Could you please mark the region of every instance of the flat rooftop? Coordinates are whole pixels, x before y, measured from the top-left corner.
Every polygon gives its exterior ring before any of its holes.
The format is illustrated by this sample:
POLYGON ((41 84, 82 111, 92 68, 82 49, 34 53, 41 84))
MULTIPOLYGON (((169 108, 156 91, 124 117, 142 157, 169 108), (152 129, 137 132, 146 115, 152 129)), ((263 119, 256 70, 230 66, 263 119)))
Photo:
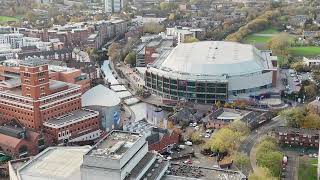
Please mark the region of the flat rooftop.
POLYGON ((51 119, 46 122, 44 122, 44 125, 47 126, 55 128, 63 127, 76 122, 87 119, 94 116, 98 116, 96 115, 100 114, 96 111, 85 109, 84 108, 62 115, 62 116, 51 119))
POLYGON ((88 154, 88 155, 105 157, 116 160, 121 159, 121 158, 127 151, 129 149, 142 137, 138 135, 140 134, 127 132, 119 131, 113 131, 110 133, 104 138, 98 142, 95 146, 88 154))
POLYGON ((51 147, 46 149, 42 152, 26 163, 25 165, 18 169, 18 176, 20 176, 21 180, 38 179, 62 180, 81 179, 81 175, 80 168, 83 160, 83 156, 90 148, 90 146, 82 146, 80 147, 51 147))
POLYGON ((25 60, 20 62, 20 65, 25 66, 31 67, 35 67, 47 64, 49 63, 45 60, 38 58, 29 58, 31 59, 27 59, 25 60))

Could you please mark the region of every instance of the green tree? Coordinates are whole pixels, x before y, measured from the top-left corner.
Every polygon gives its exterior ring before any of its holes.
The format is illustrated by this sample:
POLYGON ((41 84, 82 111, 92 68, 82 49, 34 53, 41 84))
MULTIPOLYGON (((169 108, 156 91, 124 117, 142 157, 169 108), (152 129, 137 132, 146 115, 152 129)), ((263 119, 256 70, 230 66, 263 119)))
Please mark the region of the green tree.
POLYGON ((222 128, 213 136, 207 141, 204 147, 206 148, 204 149, 210 149, 211 151, 218 152, 231 152, 234 150, 235 150, 237 144, 239 144, 240 137, 239 139, 238 133, 233 132, 231 129, 226 128, 222 128))
POLYGON ((305 94, 307 99, 311 99, 315 97, 317 95, 318 89, 316 85, 312 83, 306 86, 304 86, 303 91, 304 89, 304 94, 305 94))
POLYGON ((134 67, 136 63, 136 53, 135 52, 131 52, 127 54, 124 60, 125 63, 128 64, 129 64, 134 67))
POLYGON ((281 163, 283 156, 283 154, 279 151, 271 151, 273 152, 268 152, 258 158, 257 159, 257 163, 259 166, 268 168, 273 176, 278 177, 280 175, 281 171, 281 163))
POLYGON ((236 166, 242 171, 244 170, 248 170, 250 166, 250 161, 248 155, 244 154, 246 153, 241 153, 237 152, 233 154, 233 161, 236 166))
POLYGON ((287 126, 297 128, 301 127, 303 121, 305 116, 306 112, 305 108, 297 107, 296 108, 292 108, 284 110, 280 112, 280 116, 286 120, 286 122, 287 126))
POLYGON ((251 180, 275 180, 278 178, 273 177, 269 170, 270 169, 264 168, 262 168, 260 167, 256 169, 255 172, 249 174, 249 175, 248 179, 251 180))

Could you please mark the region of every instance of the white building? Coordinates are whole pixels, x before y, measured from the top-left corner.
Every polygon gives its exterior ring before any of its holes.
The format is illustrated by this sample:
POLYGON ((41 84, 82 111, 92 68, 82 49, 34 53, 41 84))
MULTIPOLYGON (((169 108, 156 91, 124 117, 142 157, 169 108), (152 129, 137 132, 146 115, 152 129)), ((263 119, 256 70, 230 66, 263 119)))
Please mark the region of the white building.
POLYGON ((183 43, 188 37, 194 37, 192 38, 202 39, 204 36, 205 30, 200 28, 196 29, 187 27, 176 26, 176 27, 166 29, 166 33, 168 36, 172 36, 177 40, 177 44, 183 43))
POLYGON ((303 63, 308 66, 319 65, 320 65, 320 57, 316 57, 310 58, 303 57, 303 63))
POLYGON ((113 131, 94 146, 89 152, 84 155, 84 160, 81 169, 81 176, 82 180, 120 180, 143 179, 145 178, 155 180, 160 180, 165 173, 169 165, 168 161, 157 159, 156 154, 148 152, 148 144, 144 135, 138 135, 140 134, 121 131, 113 131))
POLYGON ((0 45, 3 44, 10 44, 12 48, 21 48, 22 46, 22 42, 23 34, 17 33, 10 33, 8 34, 0 34, 0 45))
POLYGON ((114 128, 118 128, 118 126, 120 122, 120 112, 121 114, 120 105, 121 101, 118 95, 113 91, 102 85, 98 85, 86 91, 82 96, 81 99, 82 106, 91 109, 98 111, 101 117, 101 126, 104 130, 108 132, 114 129, 114 128))

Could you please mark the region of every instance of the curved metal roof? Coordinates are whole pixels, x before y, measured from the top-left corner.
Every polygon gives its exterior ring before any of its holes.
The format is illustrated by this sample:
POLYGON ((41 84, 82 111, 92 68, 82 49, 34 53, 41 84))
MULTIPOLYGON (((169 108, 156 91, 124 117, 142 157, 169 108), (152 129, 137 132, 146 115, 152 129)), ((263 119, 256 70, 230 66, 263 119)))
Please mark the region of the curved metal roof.
POLYGON ((237 43, 233 42, 213 41, 200 41, 202 42, 188 43, 182 43, 175 47, 165 59, 160 63, 157 62, 158 66, 156 68, 171 72, 201 75, 217 76, 226 75, 231 76, 236 75, 240 75, 258 72, 265 69, 265 60, 262 56, 261 52, 251 45, 237 43))

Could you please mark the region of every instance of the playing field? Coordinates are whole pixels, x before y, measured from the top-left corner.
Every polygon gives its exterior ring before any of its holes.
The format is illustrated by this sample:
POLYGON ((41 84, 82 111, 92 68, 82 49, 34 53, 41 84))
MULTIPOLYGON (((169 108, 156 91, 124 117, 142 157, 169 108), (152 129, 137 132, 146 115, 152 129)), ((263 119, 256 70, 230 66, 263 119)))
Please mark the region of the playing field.
POLYGON ((317 158, 314 158, 302 157, 300 158, 299 159, 299 163, 298 176, 298 180, 316 180, 317 178, 317 162, 318 162, 317 158))
POLYGON ((293 47, 289 49, 289 53, 294 56, 319 56, 320 54, 320 47, 314 46, 304 46, 302 47, 293 47))
POLYGON ((14 17, 6 16, 0 16, 0 22, 14 21, 17 21, 18 19, 14 17))
POLYGON ((280 32, 276 29, 271 27, 271 28, 266 29, 262 31, 260 31, 256 33, 251 34, 245 37, 242 41, 243 43, 250 44, 255 44, 266 45, 269 40, 275 35, 279 33, 280 32))

